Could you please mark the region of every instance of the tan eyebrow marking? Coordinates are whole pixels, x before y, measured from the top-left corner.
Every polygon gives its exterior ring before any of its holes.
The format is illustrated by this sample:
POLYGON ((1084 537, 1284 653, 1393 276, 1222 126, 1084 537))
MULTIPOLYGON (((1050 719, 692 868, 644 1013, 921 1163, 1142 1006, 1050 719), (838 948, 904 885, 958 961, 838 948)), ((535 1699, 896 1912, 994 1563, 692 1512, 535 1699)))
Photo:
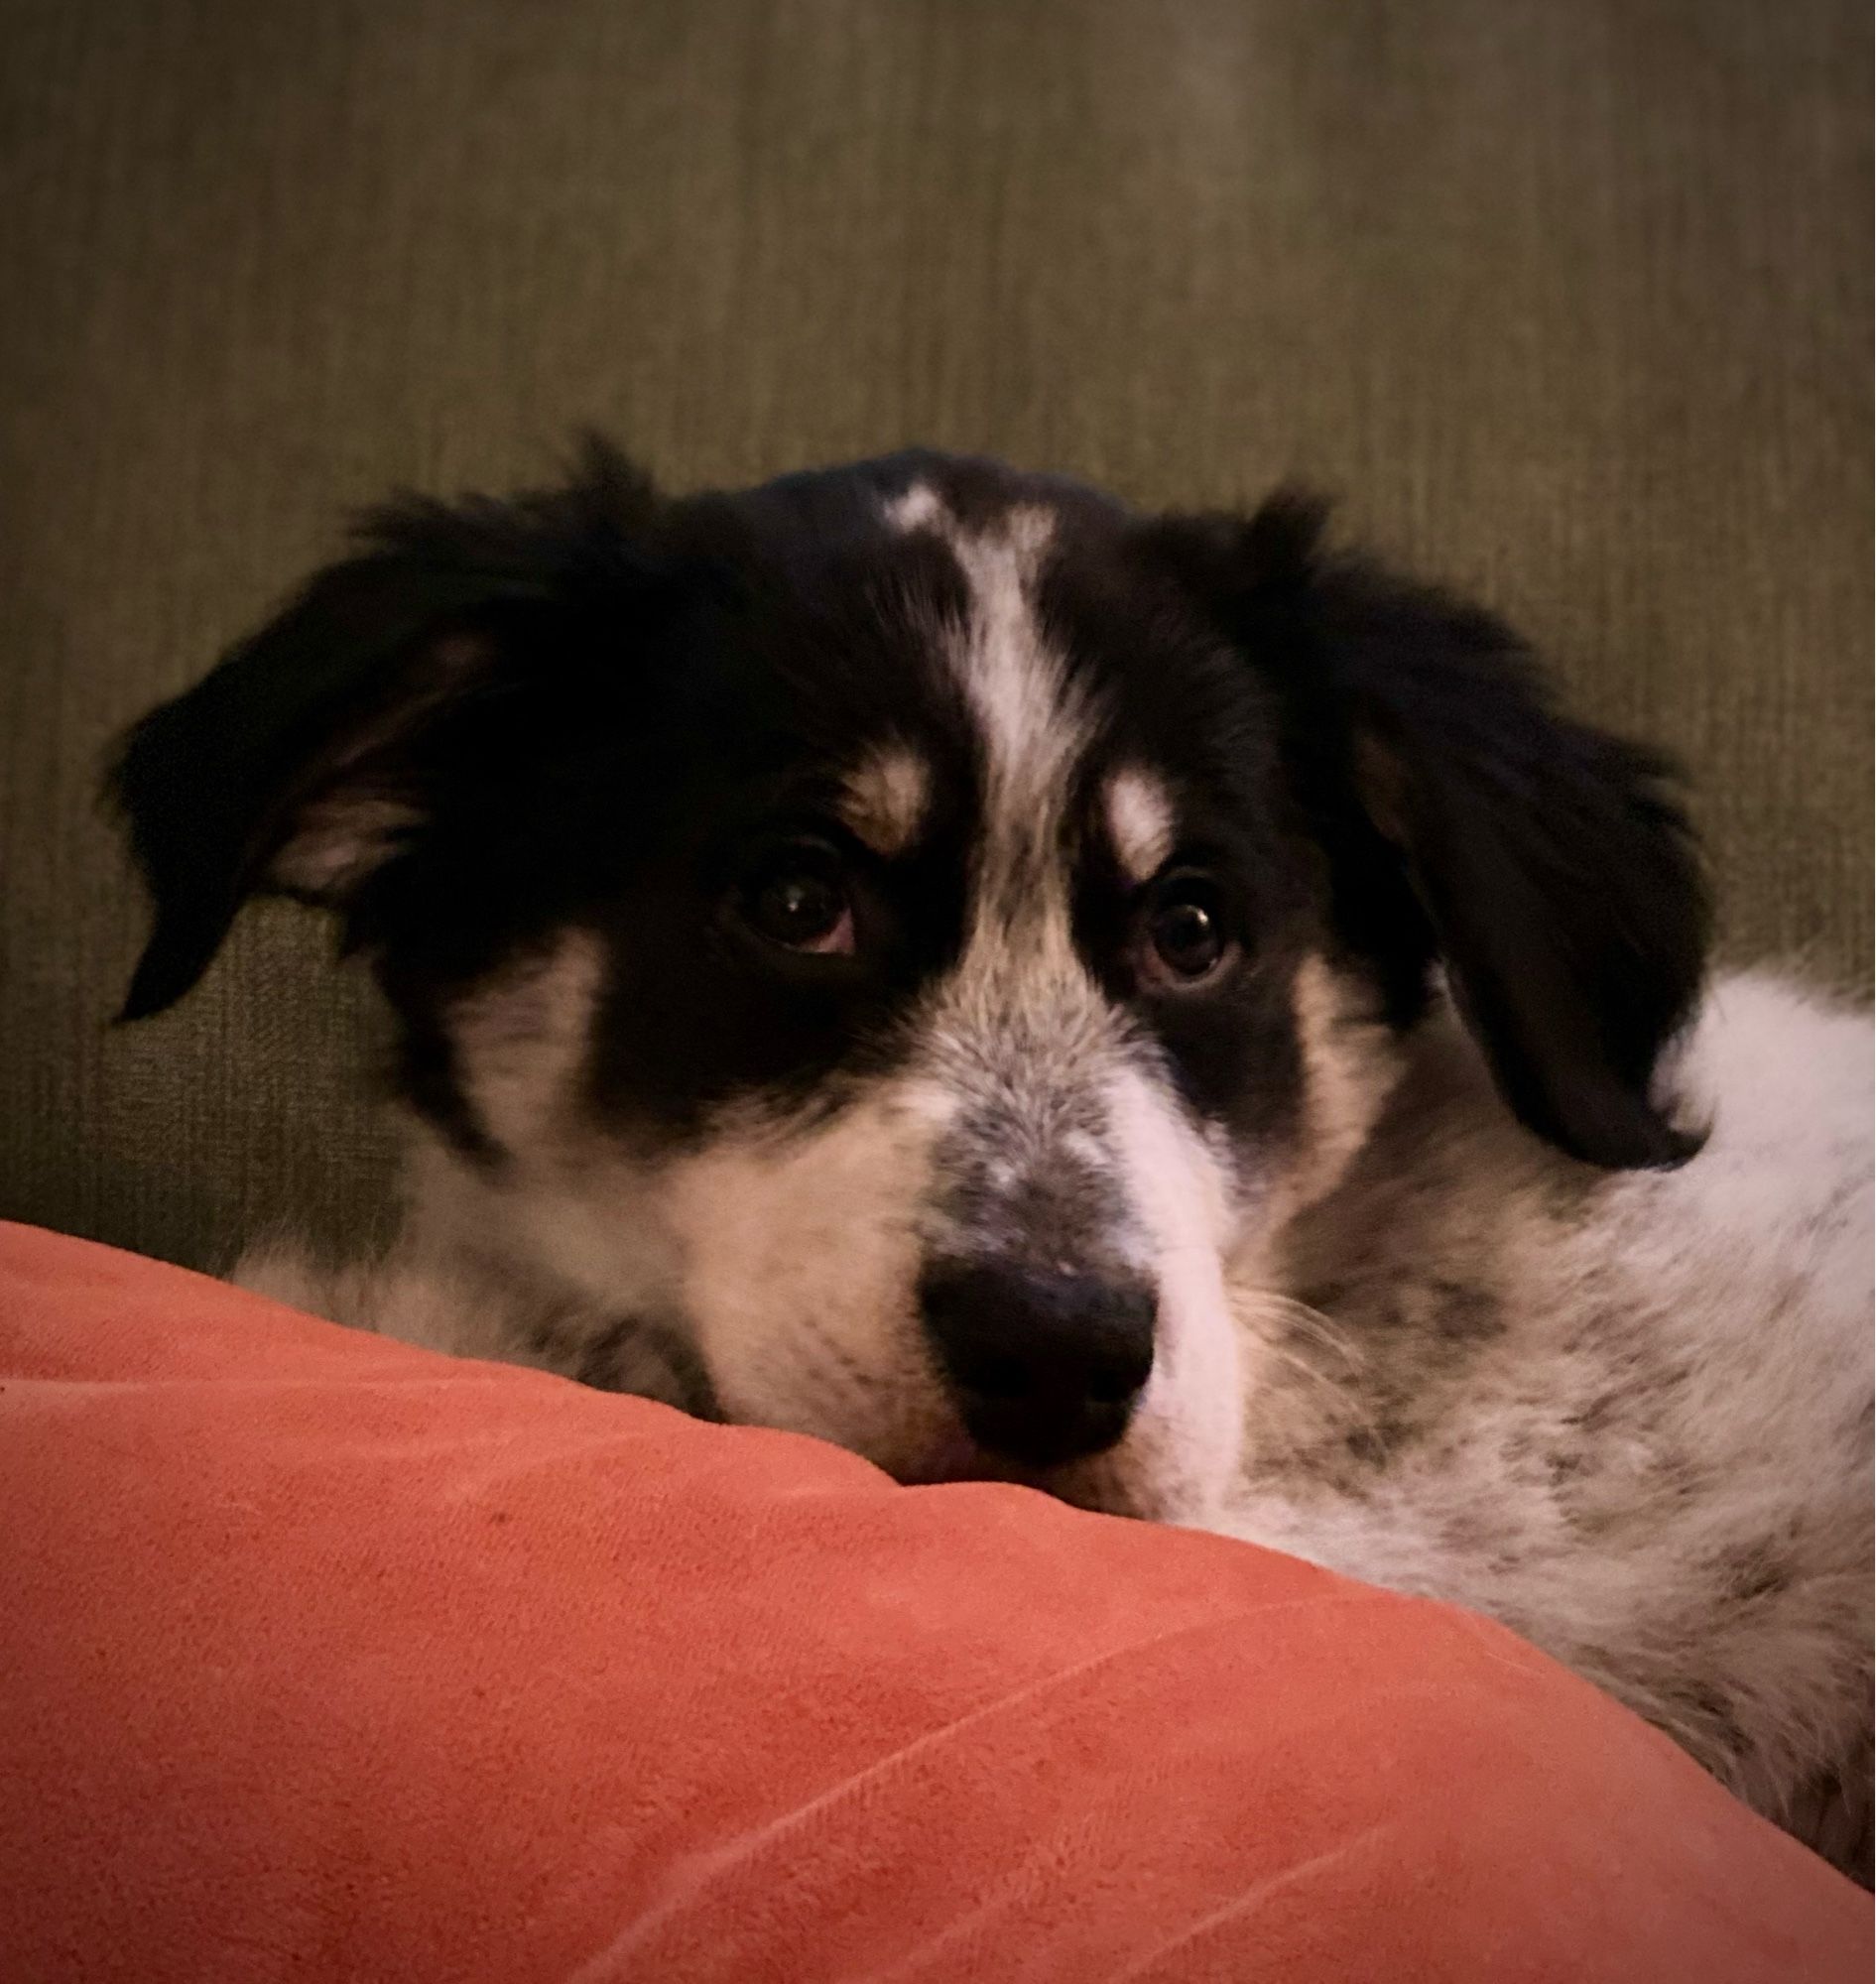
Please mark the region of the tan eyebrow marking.
POLYGON ((883 856, 897 855, 913 842, 925 817, 931 795, 931 774, 925 761, 904 744, 891 744, 878 749, 855 768, 845 783, 838 811, 844 823, 861 841, 883 856))
POLYGON ((1170 795, 1160 780, 1140 767, 1125 767, 1108 780, 1104 796, 1108 830, 1123 872, 1136 885, 1149 881, 1164 865, 1175 847, 1175 812, 1170 795))

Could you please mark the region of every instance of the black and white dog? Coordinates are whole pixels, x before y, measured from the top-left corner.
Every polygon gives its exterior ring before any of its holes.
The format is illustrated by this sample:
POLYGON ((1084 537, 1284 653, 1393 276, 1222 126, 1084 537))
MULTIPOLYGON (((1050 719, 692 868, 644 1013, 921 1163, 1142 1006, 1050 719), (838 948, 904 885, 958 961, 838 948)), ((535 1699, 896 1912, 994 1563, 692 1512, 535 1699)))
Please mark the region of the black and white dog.
POLYGON ((1517 639, 1488 615, 1321 547, 1315 507, 1280 497, 1251 517, 1144 517, 1074 483, 923 451, 674 502, 598 445, 568 488, 510 501, 399 502, 273 622, 133 731, 114 781, 157 911, 125 1011, 155 1014, 196 982, 247 896, 281 892, 335 911, 395 1014, 411 1158, 404 1234, 387 1256, 326 1275, 277 1252, 241 1278, 345 1320, 845 1443, 909 1482, 1000 1476, 1101 1508, 1225 1531, 1496 1616, 1643 1712, 1756 1805, 1866 1877, 1871 1807, 1871 1025, 1767 977, 1702 978, 1707 921, 1696 854, 1660 760, 1560 714, 1517 639))

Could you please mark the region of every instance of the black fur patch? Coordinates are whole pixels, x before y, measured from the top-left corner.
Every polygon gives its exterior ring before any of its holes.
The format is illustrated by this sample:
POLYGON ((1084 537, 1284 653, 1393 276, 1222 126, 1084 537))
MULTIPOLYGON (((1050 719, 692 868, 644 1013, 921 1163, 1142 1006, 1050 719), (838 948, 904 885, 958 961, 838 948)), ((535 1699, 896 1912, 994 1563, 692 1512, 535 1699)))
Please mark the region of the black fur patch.
POLYGON ((1569 1154, 1609 1167, 1673 1166, 1694 1153, 1702 1138, 1673 1124, 1649 1091, 1658 1055, 1690 1015, 1704 974, 1709 909, 1694 845, 1662 757, 1563 716, 1526 647, 1493 616, 1437 590, 1399 579, 1366 560, 1319 551, 1320 506, 1285 496, 1249 521, 1186 520, 1156 527, 1159 552, 1214 609, 1218 624, 1278 694, 1289 783, 1328 860, 1330 917, 1343 946, 1375 973, 1397 1020, 1416 1016, 1436 956, 1509 1105, 1526 1124, 1569 1154))
POLYGON ((1317 549, 1315 511, 1280 502, 1247 523, 1139 520, 1095 491, 981 461, 919 452, 782 479, 749 492, 669 502, 598 444, 566 488, 508 501, 401 502, 367 520, 359 554, 325 572, 202 682, 133 731, 113 781, 158 911, 124 1013, 160 1011, 201 975, 244 897, 273 888, 311 895, 338 913, 345 944, 368 952, 404 1028, 402 1079, 411 1100, 469 1154, 499 1162, 454 1066, 448 1009, 500 965, 571 927, 598 934, 609 962, 590 1073, 595 1107, 646 1137, 685 1137, 733 1096, 796 1112, 838 1108, 852 1078, 895 1062, 920 995, 960 953, 980 832, 983 750, 944 651, 970 607, 968 583, 940 530, 895 529, 884 505, 919 481, 935 489, 949 523, 987 533, 1017 504, 1050 511, 1054 533, 1032 605, 1093 721, 1063 845, 1038 856, 1071 862, 1076 942, 1143 1054, 1165 1068, 1193 1113, 1256 1140, 1294 1129, 1305 1075, 1291 1003, 1298 960, 1325 935, 1372 976, 1385 1011, 1411 1025, 1439 955, 1513 1109, 1561 1147, 1605 1165, 1671 1163, 1690 1148, 1648 1097, 1655 1055, 1688 1009, 1700 968, 1705 912, 1684 825, 1653 758, 1557 715, 1513 637, 1484 615, 1317 549), (1121 764, 1146 766, 1175 799, 1182 860, 1215 876, 1238 951, 1213 983, 1168 991, 1137 972, 1137 895, 1116 869, 1098 819, 1103 781, 1121 764), (797 832, 832 841, 847 865, 858 942, 852 958, 802 957, 752 940, 731 907, 764 853, 797 832), (832 814, 841 779, 883 743, 908 747, 929 770, 932 800, 915 842, 887 861, 845 839, 832 814), (310 884, 285 855, 309 821, 364 806, 395 822, 361 859, 310 884))

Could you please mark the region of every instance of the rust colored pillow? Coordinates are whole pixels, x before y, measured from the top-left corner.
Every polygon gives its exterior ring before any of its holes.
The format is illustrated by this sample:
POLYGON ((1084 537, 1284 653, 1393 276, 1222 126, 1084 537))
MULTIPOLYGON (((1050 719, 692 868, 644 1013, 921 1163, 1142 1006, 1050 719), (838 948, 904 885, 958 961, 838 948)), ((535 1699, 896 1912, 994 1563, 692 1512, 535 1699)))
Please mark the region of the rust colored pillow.
POLYGON ((316 1979, 512 1984, 1157 1980, 1866 1980, 1872 1966, 1869 1899, 1730 1798, 1663 1739, 1501 1630, 1457 1611, 1379 1593, 1244 1545, 1083 1514, 1007 1486, 897 1487, 857 1457, 783 1433, 713 1427, 532 1372, 446 1359, 321 1323, 191 1275, 39 1231, 0 1226, 0 1977, 21 1982, 316 1979))

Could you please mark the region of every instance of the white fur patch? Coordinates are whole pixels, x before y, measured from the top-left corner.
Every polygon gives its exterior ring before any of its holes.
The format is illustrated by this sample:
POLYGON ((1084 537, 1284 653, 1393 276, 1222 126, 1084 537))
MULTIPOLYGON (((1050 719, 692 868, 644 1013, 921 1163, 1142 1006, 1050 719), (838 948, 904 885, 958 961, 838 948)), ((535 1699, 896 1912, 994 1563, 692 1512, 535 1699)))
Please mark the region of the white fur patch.
POLYGON ((1596 1175, 1556 1156, 1510 1122, 1456 1025, 1428 1022, 1394 1103, 1368 1135, 1363 1165, 1303 1220, 1286 1253, 1350 1286, 1307 1338, 1271 1334, 1297 1304, 1246 1295, 1249 1446, 1244 1485, 1218 1527, 1372 1581, 1438 1597, 1498 1618, 1667 1730, 1760 1809, 1789 1822, 1819 1782, 1839 1817, 1868 1826, 1871 1302, 1870 1023, 1761 977, 1718 983, 1681 1059, 1688 1101, 1715 1125, 1707 1148, 1674 1173, 1596 1175), (1480 1302, 1486 1334, 1465 1360, 1416 1317, 1468 1324, 1454 1294, 1480 1302), (1343 1431, 1378 1458, 1347 1492, 1334 1467, 1343 1431))
POLYGON ((1069 688, 1060 660, 1050 649, 1033 611, 1032 589, 1053 533, 1054 516, 1039 506, 1009 510, 992 531, 944 533, 969 586, 970 612, 953 635, 949 659, 979 732, 984 757, 984 794, 973 884, 973 910, 963 957, 942 997, 945 1030, 952 1035, 1046 1025, 1064 1038, 1085 1036, 1094 991, 1071 940, 1068 877, 1061 849, 1072 771, 1089 738, 1086 714, 1069 688))
POLYGON ((996 534, 948 533, 949 542, 970 586, 971 610, 967 634, 954 650, 953 662, 982 736, 987 758, 987 827, 993 836, 1013 823, 1015 815, 1032 822, 1038 808, 1059 807, 1064 779, 1085 739, 1085 727, 1069 699, 1061 663, 1044 642, 1029 594, 1054 529, 1050 512, 1032 505, 1009 511, 996 534))
POLYGON ((932 528, 946 520, 948 514, 937 493, 929 484, 915 483, 905 491, 885 502, 883 508, 887 523, 902 534, 932 528))
POLYGON ((1229 1178, 1160 1085, 1131 1068, 1117 1075, 1106 1089, 1111 1131, 1130 1206, 1146 1234, 1150 1258, 1141 1263, 1158 1286, 1159 1313, 1154 1369, 1123 1447, 1104 1463, 1125 1483, 1123 1505, 1168 1520, 1200 1524, 1216 1514, 1235 1482, 1242 1445, 1243 1395, 1238 1337, 1222 1273, 1230 1226, 1229 1178))
MULTIPOLYGON (((951 551, 966 580, 970 603, 963 625, 953 631, 948 658, 976 724, 984 752, 985 786, 977 891, 979 907, 1008 899, 1028 858, 1059 838, 1070 772, 1089 739, 1085 713, 1069 690, 1061 661, 1049 648, 1033 611, 1032 589, 1054 534, 1055 515, 1042 505, 1015 505, 985 530, 968 530, 955 521, 930 485, 917 484, 883 506, 889 523, 901 530, 936 530, 951 551)), ((1065 925, 1065 915, 1054 915, 1054 896, 1065 897, 1065 876, 1047 870, 1020 875, 1039 912, 1038 923, 1065 925)))

